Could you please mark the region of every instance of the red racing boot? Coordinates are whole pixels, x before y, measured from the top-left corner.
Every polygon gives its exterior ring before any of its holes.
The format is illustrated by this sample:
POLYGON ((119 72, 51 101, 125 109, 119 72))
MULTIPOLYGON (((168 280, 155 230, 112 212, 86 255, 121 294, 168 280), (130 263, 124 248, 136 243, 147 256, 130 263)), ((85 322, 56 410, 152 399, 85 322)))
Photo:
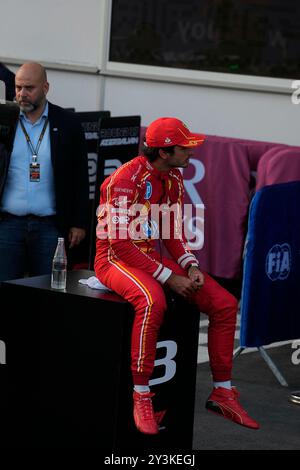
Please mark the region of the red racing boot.
POLYGON ((239 393, 233 386, 231 390, 222 387, 214 388, 212 392, 208 398, 206 404, 206 409, 215 413, 219 414, 232 421, 243 426, 253 429, 259 429, 259 424, 255 420, 250 417, 238 401, 239 393))
POLYGON ((152 402, 152 398, 155 394, 150 392, 144 393, 139 393, 134 391, 133 395, 133 399, 134 403, 133 413, 135 424, 138 430, 143 433, 153 435, 159 433, 158 425, 154 414, 152 402))

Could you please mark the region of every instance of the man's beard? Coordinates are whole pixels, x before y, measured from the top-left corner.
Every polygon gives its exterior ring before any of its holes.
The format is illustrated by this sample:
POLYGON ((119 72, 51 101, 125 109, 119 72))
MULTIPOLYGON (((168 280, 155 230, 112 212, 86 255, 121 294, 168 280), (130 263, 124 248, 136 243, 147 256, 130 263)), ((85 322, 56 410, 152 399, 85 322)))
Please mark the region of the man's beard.
POLYGON ((25 113, 35 111, 38 107, 38 105, 34 103, 29 103, 29 102, 25 104, 19 104, 20 110, 25 113))

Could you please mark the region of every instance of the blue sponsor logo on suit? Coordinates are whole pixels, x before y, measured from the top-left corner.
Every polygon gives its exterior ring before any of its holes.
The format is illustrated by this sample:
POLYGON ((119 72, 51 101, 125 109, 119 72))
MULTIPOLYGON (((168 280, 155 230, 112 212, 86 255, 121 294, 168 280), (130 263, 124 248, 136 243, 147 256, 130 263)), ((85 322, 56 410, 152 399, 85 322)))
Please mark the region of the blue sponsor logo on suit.
POLYGON ((150 198, 152 194, 152 184, 148 181, 146 181, 146 187, 145 194, 144 198, 146 199, 150 199, 150 198))
POLYGON ((145 236, 148 238, 156 239, 159 238, 159 234, 158 225, 154 220, 149 220, 151 221, 146 221, 142 226, 143 231, 145 236))

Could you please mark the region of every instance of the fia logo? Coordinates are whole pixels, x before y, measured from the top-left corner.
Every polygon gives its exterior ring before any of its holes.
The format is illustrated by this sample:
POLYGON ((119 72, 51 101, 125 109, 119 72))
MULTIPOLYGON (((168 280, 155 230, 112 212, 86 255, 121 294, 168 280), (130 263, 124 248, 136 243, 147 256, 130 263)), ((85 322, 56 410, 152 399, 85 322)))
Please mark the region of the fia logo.
POLYGON ((147 200, 148 198, 149 200, 152 194, 152 184, 148 181, 146 181, 146 187, 145 194, 144 198, 147 200))
POLYGON ((266 260, 266 273, 270 280, 274 281, 279 280, 285 280, 289 275, 291 267, 291 249, 289 244, 285 243, 281 245, 276 244, 270 249, 267 255, 266 260))

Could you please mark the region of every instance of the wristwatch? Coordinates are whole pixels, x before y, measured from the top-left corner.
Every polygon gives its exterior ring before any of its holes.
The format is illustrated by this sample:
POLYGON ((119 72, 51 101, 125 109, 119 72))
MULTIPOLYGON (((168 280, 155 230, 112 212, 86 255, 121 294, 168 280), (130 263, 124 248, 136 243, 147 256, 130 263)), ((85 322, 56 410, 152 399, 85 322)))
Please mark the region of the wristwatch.
POLYGON ((199 269, 199 265, 195 263, 194 263, 190 265, 189 265, 187 273, 188 272, 189 273, 190 268, 193 267, 197 267, 195 268, 199 269))

